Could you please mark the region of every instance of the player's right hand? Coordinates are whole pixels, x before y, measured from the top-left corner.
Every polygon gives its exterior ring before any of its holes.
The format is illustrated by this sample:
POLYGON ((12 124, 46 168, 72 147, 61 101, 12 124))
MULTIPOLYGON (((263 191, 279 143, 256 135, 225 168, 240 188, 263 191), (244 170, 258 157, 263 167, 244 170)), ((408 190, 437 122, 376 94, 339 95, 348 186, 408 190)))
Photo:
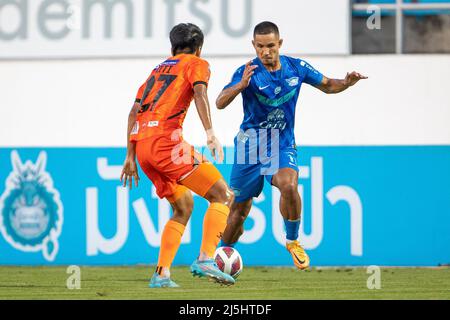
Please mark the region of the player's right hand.
POLYGON ((127 183, 129 184, 129 188, 132 189, 132 181, 134 176, 135 182, 135 186, 138 187, 139 178, 138 171, 135 159, 134 159, 127 157, 123 166, 122 172, 120 178, 121 183, 123 183, 123 187, 127 187, 127 183))
POLYGON ((212 135, 207 137, 207 145, 213 157, 218 163, 222 163, 224 159, 224 155, 223 148, 221 144, 217 138, 216 139, 215 135, 212 135))
POLYGON ((254 73, 254 70, 259 66, 255 65, 252 65, 252 60, 246 63, 242 78, 240 82, 241 91, 242 90, 243 90, 249 86, 251 78, 254 73))

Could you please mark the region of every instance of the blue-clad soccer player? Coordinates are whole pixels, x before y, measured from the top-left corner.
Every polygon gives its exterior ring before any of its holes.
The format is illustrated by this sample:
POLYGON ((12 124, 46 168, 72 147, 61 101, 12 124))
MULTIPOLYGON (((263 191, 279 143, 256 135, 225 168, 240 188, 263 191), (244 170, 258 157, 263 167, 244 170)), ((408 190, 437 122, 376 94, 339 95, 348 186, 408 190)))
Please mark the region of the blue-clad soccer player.
POLYGON ((229 105, 238 94, 242 93, 244 112, 244 118, 238 134, 235 138, 235 161, 232 169, 230 185, 236 195, 222 239, 221 246, 234 246, 243 232, 243 224, 251 209, 253 197, 257 197, 261 193, 265 179, 281 191, 280 210, 284 220, 286 232, 286 246, 298 269, 308 269, 310 262, 308 256, 297 240, 301 214, 301 200, 298 191, 298 175, 297 154, 294 133, 294 122, 296 105, 302 83, 306 83, 315 87, 326 93, 337 93, 345 90, 359 81, 368 78, 356 72, 348 73, 344 79, 330 79, 324 76, 305 61, 296 58, 280 55, 279 51, 283 41, 280 37, 278 28, 274 23, 266 21, 255 26, 252 42, 258 57, 237 69, 230 82, 218 96, 216 103, 218 109, 223 109, 229 105))

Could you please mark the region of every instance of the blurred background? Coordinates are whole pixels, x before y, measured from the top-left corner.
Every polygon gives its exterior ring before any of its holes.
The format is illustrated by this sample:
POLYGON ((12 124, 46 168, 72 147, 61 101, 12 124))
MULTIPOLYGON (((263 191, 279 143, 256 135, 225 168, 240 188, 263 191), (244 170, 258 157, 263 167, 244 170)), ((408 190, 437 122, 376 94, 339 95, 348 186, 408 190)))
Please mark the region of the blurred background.
MULTIPOLYGON (((370 78, 337 95, 327 95, 305 84, 298 101, 295 130, 300 164, 299 190, 303 199, 303 214, 300 238, 316 266, 362 265, 431 266, 450 264, 450 0, 384 0, 362 1, 336 0, 210 0, 0 0, 0 265, 84 264, 89 265, 156 264, 162 228, 171 215, 167 200, 158 199, 151 184, 141 171, 141 185, 132 191, 120 187, 119 176, 125 155, 127 117, 138 89, 156 65, 170 55, 169 31, 178 22, 193 22, 206 33, 203 54, 210 64, 212 73, 209 94, 216 133, 226 148, 226 163, 218 165, 225 178, 229 177, 233 155, 232 143, 243 116, 241 99, 237 98, 226 110, 215 110, 214 101, 236 69, 255 56, 251 43, 253 28, 259 22, 269 20, 277 24, 284 40, 281 53, 304 59, 329 78, 344 78, 346 72, 357 71, 370 78)), ((245 224, 245 232, 237 246, 246 265, 291 265, 291 259, 284 247, 284 229, 278 206, 279 193, 266 185, 245 224)), ((190 264, 197 255, 200 246, 202 218, 208 203, 196 196, 194 212, 174 264, 190 264)), ((209 157, 205 148, 206 138, 194 106, 185 120, 184 137, 209 157)))

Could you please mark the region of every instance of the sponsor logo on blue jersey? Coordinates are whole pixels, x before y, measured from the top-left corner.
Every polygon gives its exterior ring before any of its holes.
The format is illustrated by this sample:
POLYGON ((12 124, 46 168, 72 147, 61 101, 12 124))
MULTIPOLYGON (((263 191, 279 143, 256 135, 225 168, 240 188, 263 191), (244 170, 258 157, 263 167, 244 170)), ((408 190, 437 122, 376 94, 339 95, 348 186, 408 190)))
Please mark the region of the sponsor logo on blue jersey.
POLYGON ((279 108, 277 108, 269 113, 266 120, 260 123, 260 127, 264 129, 275 129, 284 130, 286 127, 286 123, 285 114, 283 110, 279 108))

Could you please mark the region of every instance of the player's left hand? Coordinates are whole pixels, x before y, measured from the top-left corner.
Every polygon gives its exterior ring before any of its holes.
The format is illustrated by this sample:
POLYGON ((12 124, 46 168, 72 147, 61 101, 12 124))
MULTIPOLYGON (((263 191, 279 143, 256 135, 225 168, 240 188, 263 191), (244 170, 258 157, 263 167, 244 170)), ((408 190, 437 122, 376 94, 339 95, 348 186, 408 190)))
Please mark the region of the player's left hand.
POLYGON ((120 178, 121 183, 123 183, 123 187, 127 187, 127 183, 129 184, 129 188, 132 189, 132 181, 134 176, 135 182, 135 186, 138 187, 139 178, 138 171, 135 159, 129 158, 127 157, 123 166, 122 172, 120 178))
POLYGON ((348 87, 352 86, 358 82, 358 81, 364 79, 365 79, 369 78, 354 71, 352 72, 347 74, 344 80, 344 84, 348 87))
POLYGON ((215 135, 208 135, 207 140, 207 145, 213 157, 218 163, 222 163, 224 159, 224 155, 223 148, 221 144, 215 135))

